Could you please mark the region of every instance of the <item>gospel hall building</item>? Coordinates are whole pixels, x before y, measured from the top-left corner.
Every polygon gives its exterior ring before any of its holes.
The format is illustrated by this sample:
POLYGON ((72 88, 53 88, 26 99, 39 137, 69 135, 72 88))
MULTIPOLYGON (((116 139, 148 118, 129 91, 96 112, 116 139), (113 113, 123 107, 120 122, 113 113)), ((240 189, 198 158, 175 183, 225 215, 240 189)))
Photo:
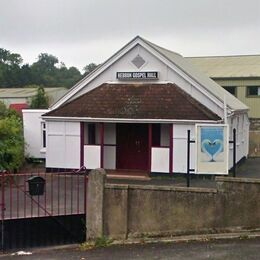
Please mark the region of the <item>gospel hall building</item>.
MULTIPOLYGON (((104 168, 108 170, 135 170, 160 173, 182 173, 186 171, 187 130, 191 130, 191 137, 194 138, 195 132, 195 124, 224 124, 225 115, 229 128, 230 136, 234 127, 237 131, 237 161, 248 155, 248 134, 249 130, 248 107, 200 71, 186 59, 179 54, 156 45, 142 38, 137 36, 91 73, 73 87, 47 111, 38 111, 38 124, 44 125, 44 134, 41 144, 46 146, 38 148, 45 154, 47 170, 64 169, 77 169, 84 165, 87 169, 104 168)), ((30 120, 30 110, 25 111, 27 118, 25 125, 25 133, 30 120)), ((195 149, 191 146, 191 168, 195 159, 195 149)), ((232 154, 229 155, 229 169, 232 165, 232 154)), ((30 150, 30 138, 27 134, 27 143, 30 150)), ((232 150, 232 144, 228 149, 232 150)))

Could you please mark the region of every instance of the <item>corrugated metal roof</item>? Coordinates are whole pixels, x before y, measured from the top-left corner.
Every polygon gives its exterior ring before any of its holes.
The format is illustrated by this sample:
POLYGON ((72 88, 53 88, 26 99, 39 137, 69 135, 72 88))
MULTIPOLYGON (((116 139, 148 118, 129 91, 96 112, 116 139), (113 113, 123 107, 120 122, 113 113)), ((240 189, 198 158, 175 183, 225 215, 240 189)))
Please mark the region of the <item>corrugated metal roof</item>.
POLYGON ((187 57, 187 59, 210 77, 215 78, 232 78, 255 77, 260 77, 260 55, 239 55, 237 56, 228 56, 194 57, 187 57))
MULTIPOLYGON (((0 98, 25 98, 35 96, 37 92, 37 88, 0 88, 0 98)), ((54 93, 61 91, 65 91, 67 90, 66 88, 58 87, 56 88, 44 88, 47 95, 51 95, 54 93)))
POLYGON ((209 78, 203 71, 199 70, 195 64, 191 63, 188 59, 175 52, 168 50, 150 42, 140 37, 141 39, 149 45, 160 53, 179 68, 180 69, 187 74, 201 85, 220 100, 224 103, 224 95, 226 98, 226 102, 229 107, 234 110, 244 110, 249 108, 243 103, 223 88, 214 81, 209 78))

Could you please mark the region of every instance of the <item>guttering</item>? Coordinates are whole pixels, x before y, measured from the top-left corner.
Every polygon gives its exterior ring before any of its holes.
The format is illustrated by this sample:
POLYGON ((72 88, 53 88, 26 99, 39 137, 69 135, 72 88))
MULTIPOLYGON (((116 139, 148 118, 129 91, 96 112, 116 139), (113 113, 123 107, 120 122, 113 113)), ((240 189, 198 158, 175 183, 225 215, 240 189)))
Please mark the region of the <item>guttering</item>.
POLYGON ((195 120, 175 119, 137 119, 117 118, 102 118, 82 117, 61 117, 47 116, 43 116, 41 117, 45 120, 52 121, 60 121, 81 122, 93 122, 118 123, 174 123, 178 124, 183 123, 191 124, 198 123, 213 123, 217 124, 219 123, 223 123, 223 119, 217 120, 195 120))
POLYGON ((25 112, 33 113, 37 113, 41 112, 46 113, 50 111, 50 109, 22 109, 23 114, 25 112))

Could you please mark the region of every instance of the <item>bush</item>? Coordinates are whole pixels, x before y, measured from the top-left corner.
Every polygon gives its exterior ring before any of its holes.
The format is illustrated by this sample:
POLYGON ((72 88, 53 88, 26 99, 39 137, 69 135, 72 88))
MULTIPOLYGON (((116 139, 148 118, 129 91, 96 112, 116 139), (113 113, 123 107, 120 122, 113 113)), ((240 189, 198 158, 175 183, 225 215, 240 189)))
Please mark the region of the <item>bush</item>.
POLYGON ((0 170, 15 171, 19 169, 22 165, 24 161, 24 146, 23 131, 21 118, 19 116, 8 109, 4 109, 2 105, 0 105, 0 163, 0 170))

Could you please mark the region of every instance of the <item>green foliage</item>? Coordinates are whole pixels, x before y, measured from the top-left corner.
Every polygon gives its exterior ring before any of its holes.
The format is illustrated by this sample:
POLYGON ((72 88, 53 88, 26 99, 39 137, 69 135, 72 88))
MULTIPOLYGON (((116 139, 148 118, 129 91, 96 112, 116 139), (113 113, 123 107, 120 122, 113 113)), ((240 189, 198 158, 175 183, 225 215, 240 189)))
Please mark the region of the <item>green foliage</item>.
POLYGON ((108 238, 104 236, 100 237, 95 240, 95 247, 106 247, 110 245, 112 245, 110 244, 114 241, 113 240, 108 238))
POLYGON ((87 65, 82 69, 85 71, 84 76, 86 76, 87 75, 98 67, 98 65, 94 63, 91 63, 87 65))
POLYGON ((10 109, 5 108, 2 102, 0 102, 0 170, 14 171, 20 168, 24 161, 24 144, 22 122, 19 116, 14 113, 15 112, 8 110, 10 109))
POLYGON ((6 106, 3 102, 0 101, 0 119, 2 119, 6 117, 8 113, 8 110, 6 106))
POLYGON ((43 87, 38 87, 37 92, 37 94, 33 97, 31 101, 30 108, 35 109, 43 109, 48 108, 48 97, 43 87))
MULTIPOLYGON (((46 87, 65 87, 70 88, 83 77, 79 70, 75 67, 71 67, 67 68, 63 62, 59 62, 59 59, 53 55, 46 53, 41 53, 38 57, 37 61, 31 65, 27 64, 22 64, 23 61, 21 56, 19 54, 13 53, 0 47, 0 87, 22 87, 26 85, 42 85, 46 87)), ((85 67, 86 72, 84 75, 88 74, 91 71, 98 66, 94 63, 91 63, 85 67)))
POLYGON ((113 240, 108 238, 104 236, 96 238, 94 241, 89 241, 85 242, 80 245, 80 250, 84 251, 95 248, 106 247, 110 246, 113 242, 113 240))

